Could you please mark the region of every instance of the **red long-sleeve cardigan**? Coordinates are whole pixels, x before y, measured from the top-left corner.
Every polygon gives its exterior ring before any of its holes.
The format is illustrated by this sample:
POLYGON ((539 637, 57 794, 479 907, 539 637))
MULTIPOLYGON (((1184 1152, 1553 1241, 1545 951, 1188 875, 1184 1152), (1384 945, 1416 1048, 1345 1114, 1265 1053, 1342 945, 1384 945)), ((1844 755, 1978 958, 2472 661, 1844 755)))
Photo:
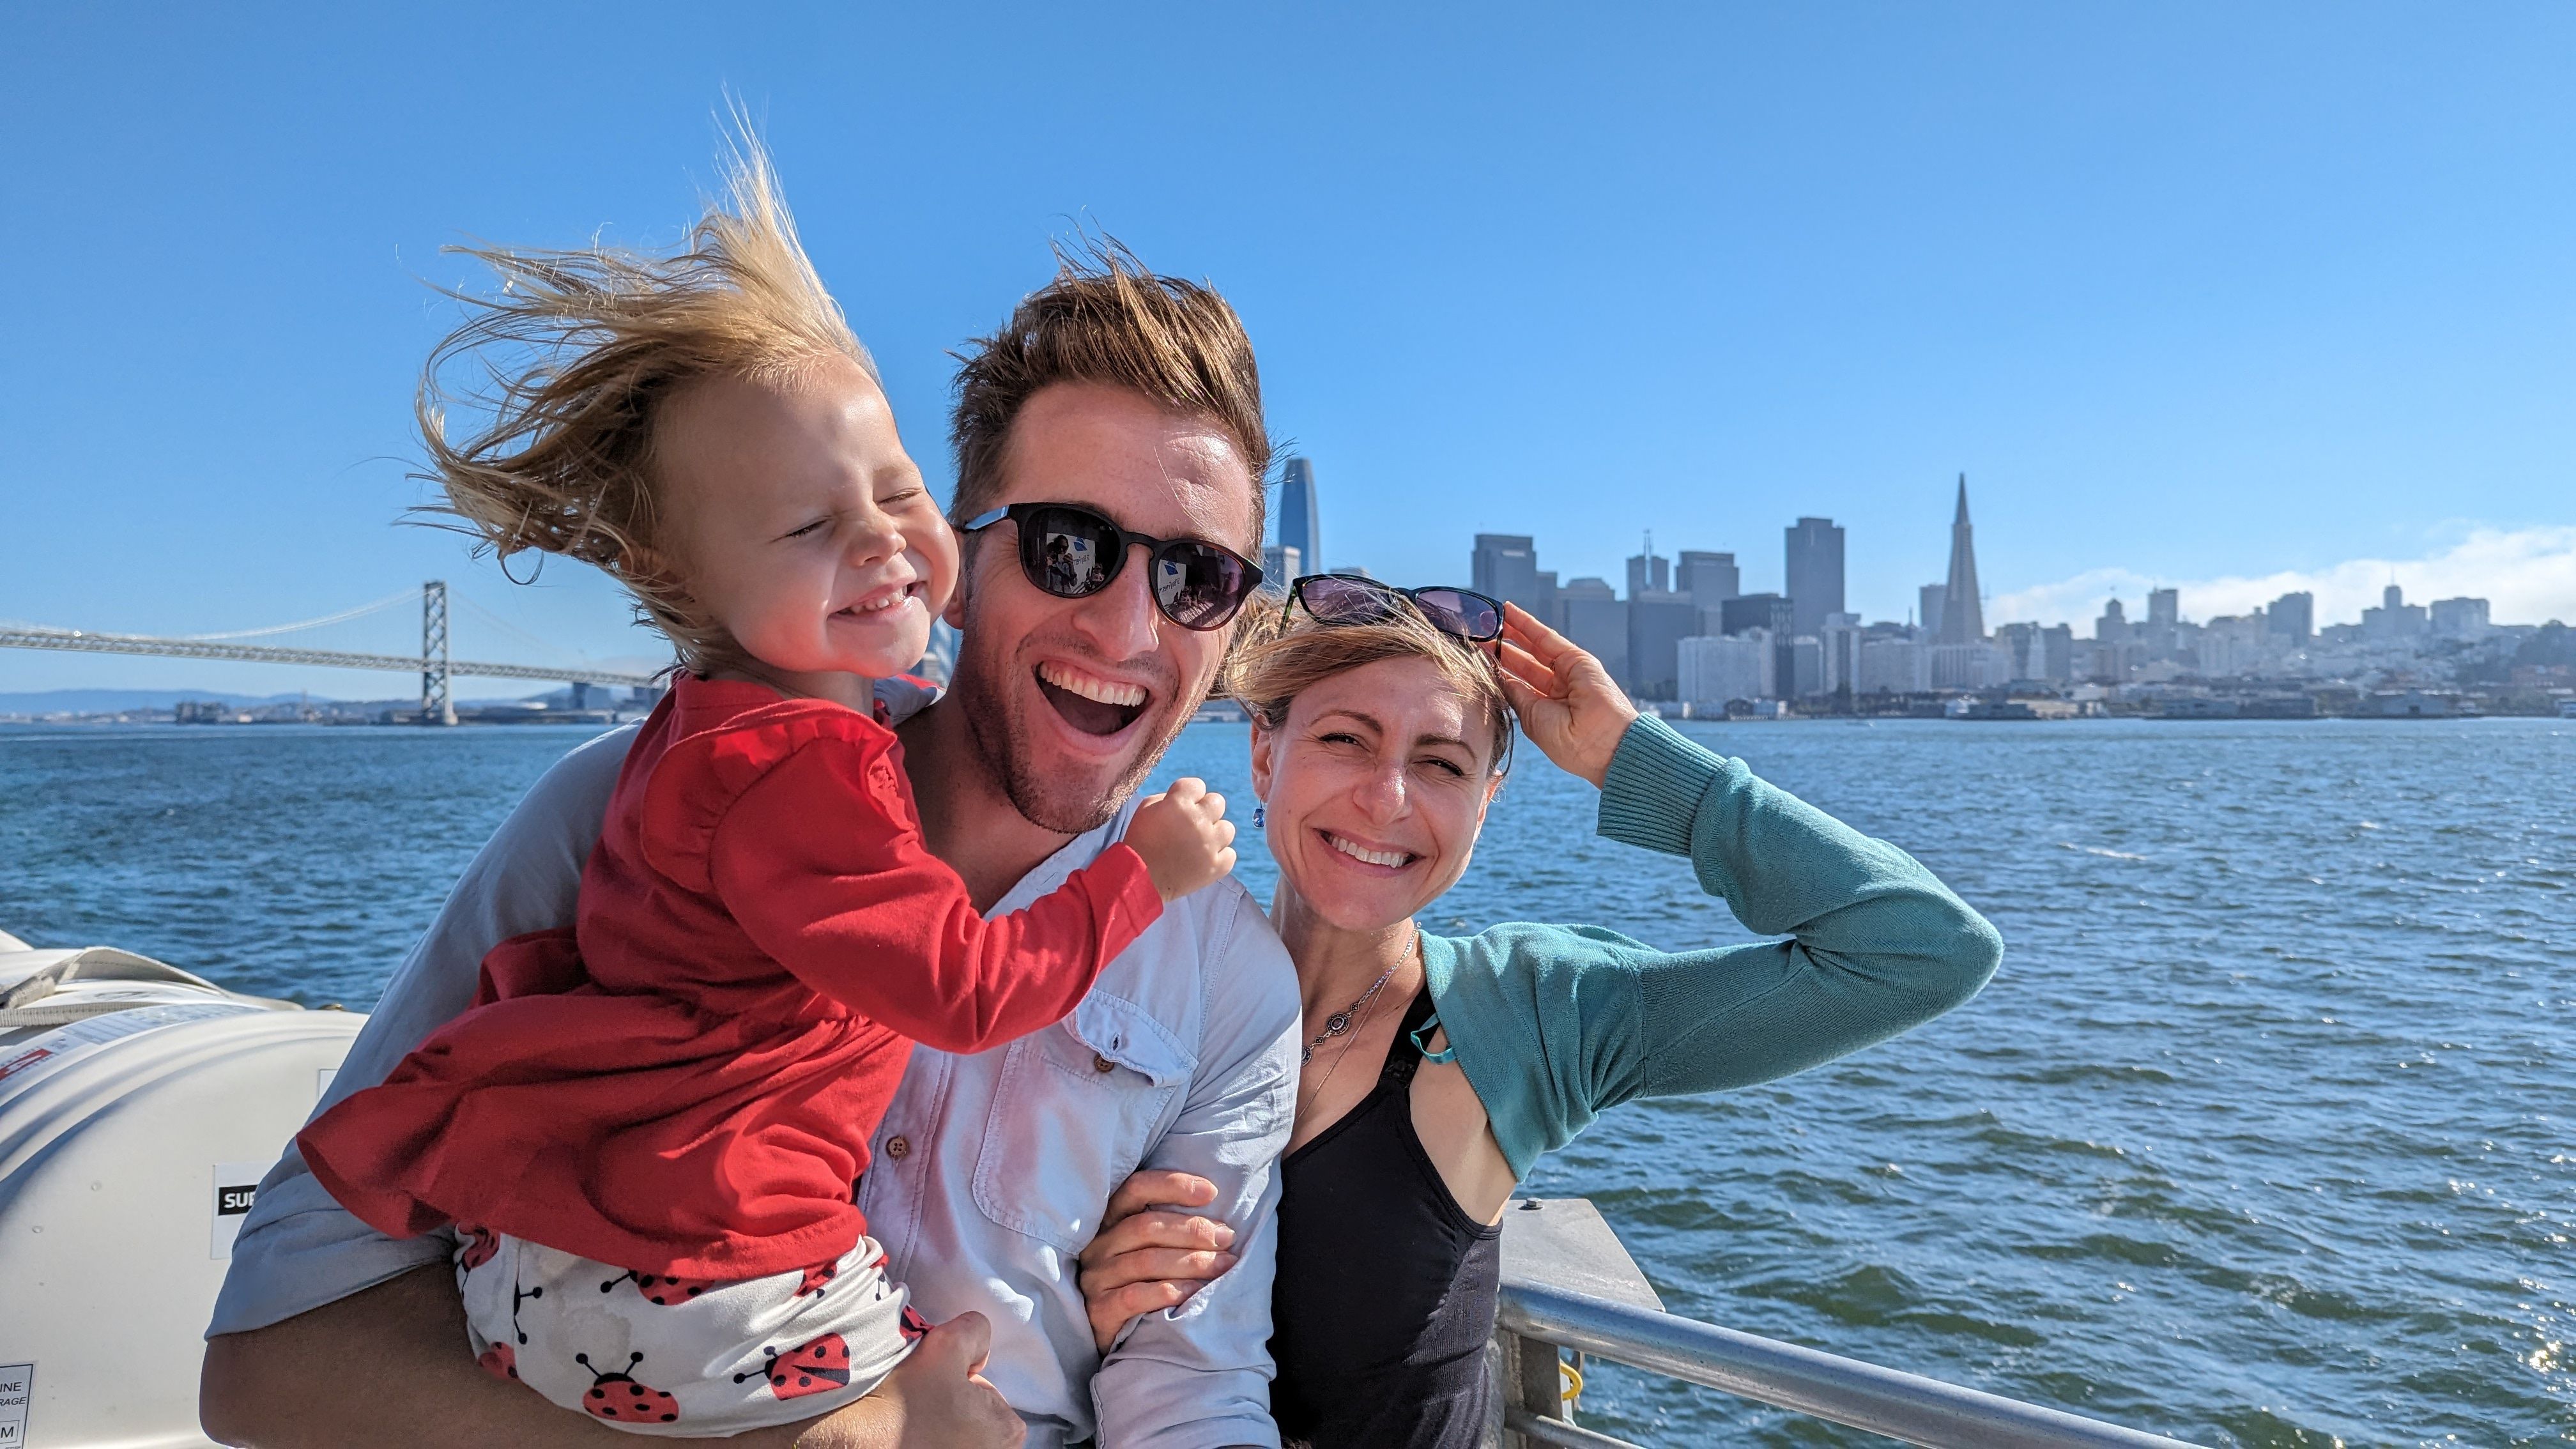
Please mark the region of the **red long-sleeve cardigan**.
POLYGON ((759 684, 682 678, 649 719, 628 756, 582 880, 576 928, 513 938, 486 957, 477 1005, 433 1035, 379 1086, 350 1096, 297 1138, 315 1177, 356 1216, 391 1236, 412 1236, 453 1220, 640 1272, 719 1281, 764 1276, 837 1259, 866 1231, 852 1191, 915 1040, 952 1052, 976 1052, 1053 1024, 1071 1012, 1104 966, 1160 915, 1162 903, 1137 852, 1119 845, 1024 910, 987 921, 956 874, 926 851, 894 735, 876 720, 828 701, 788 700, 759 684))

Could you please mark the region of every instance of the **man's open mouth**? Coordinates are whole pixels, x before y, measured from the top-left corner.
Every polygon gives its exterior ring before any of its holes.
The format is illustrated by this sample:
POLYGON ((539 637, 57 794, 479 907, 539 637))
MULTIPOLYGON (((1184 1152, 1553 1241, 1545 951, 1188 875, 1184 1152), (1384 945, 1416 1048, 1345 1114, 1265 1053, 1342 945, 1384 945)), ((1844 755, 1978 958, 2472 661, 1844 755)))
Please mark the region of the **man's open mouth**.
POLYGON ((1101 678, 1053 660, 1040 663, 1033 672, 1040 691, 1061 718, 1081 732, 1096 736, 1112 736, 1127 728, 1144 712, 1152 697, 1143 687, 1101 678))

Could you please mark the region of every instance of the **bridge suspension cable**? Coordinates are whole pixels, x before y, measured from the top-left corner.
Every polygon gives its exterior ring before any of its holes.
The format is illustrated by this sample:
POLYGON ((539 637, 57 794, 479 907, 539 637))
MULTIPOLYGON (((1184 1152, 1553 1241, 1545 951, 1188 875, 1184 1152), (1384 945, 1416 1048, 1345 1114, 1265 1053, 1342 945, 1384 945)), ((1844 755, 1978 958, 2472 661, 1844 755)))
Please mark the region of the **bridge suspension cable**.
POLYGON ((177 636, 194 641, 219 641, 266 637, 339 623, 418 599, 423 592, 419 587, 401 591, 373 602, 313 619, 255 629, 177 636))

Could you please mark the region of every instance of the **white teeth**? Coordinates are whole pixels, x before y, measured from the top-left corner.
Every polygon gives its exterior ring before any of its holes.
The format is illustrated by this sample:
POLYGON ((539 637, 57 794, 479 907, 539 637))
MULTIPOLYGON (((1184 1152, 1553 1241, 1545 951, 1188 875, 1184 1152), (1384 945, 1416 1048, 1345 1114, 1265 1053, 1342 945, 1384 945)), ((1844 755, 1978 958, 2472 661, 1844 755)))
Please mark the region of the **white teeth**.
POLYGON ((1334 849, 1363 862, 1386 867, 1401 867, 1410 863, 1415 857, 1407 853, 1369 850, 1325 831, 1325 838, 1334 849))
POLYGON ((1052 661, 1040 663, 1037 672, 1040 678, 1060 689, 1092 701, 1118 707, 1142 706, 1149 696, 1143 687, 1101 680, 1052 661))
POLYGON ((843 612, 862 616, 890 610, 908 601, 913 595, 912 589, 907 587, 892 594, 872 600, 865 600, 847 607, 843 612))

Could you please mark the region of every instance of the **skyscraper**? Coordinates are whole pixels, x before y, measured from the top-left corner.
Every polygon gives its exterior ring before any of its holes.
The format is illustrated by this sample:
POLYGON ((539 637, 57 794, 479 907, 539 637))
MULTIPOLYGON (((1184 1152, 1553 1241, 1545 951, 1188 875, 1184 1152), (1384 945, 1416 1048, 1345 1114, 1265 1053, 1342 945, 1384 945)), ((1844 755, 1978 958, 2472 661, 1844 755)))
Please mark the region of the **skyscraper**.
POLYGON ((1942 584, 1928 584, 1919 587, 1918 627, 1926 640, 1938 636, 1946 607, 1946 586, 1942 584))
POLYGON ((1653 553, 1650 533, 1646 535, 1644 552, 1627 560, 1627 594, 1631 599, 1648 592, 1662 593, 1670 590, 1670 559, 1653 553))
POLYGON ((2272 602, 2266 614, 2272 633, 2288 638, 2295 645, 2304 646, 2314 633, 2313 595, 2305 591, 2284 594, 2272 602))
POLYGON ((2150 589, 2148 596, 2149 626, 2171 627, 2179 623, 2178 590, 2173 588, 2150 589))
POLYGON ((1319 505, 1311 460, 1294 455, 1285 461, 1275 520, 1276 545, 1298 550, 1299 558, 1309 570, 1320 569, 1324 555, 1320 545, 1319 505))
POLYGON ((1698 607, 1709 610, 1740 593, 1740 574, 1733 553, 1684 550, 1679 553, 1675 581, 1675 591, 1689 595, 1698 607))
POLYGON ((1973 539, 1963 473, 1959 477, 1948 574, 1944 589, 1944 610, 1935 639, 1941 644, 1980 643, 1985 637, 1979 586, 1973 551, 1973 539))
POLYGON ((1497 600, 1516 603, 1543 619, 1548 618, 1535 557, 1534 541, 1532 536, 1477 534, 1471 559, 1470 588, 1497 600))
POLYGON ((1618 597, 1607 582, 1594 576, 1570 580, 1559 589, 1558 601, 1562 632, 1573 642, 1593 655, 1624 689, 1630 683, 1628 644, 1628 603, 1618 597))
POLYGON ((1803 517, 1785 531, 1785 575, 1787 595, 1795 602, 1793 629, 1798 635, 1818 635, 1827 617, 1845 612, 1844 530, 1825 518, 1803 517))

